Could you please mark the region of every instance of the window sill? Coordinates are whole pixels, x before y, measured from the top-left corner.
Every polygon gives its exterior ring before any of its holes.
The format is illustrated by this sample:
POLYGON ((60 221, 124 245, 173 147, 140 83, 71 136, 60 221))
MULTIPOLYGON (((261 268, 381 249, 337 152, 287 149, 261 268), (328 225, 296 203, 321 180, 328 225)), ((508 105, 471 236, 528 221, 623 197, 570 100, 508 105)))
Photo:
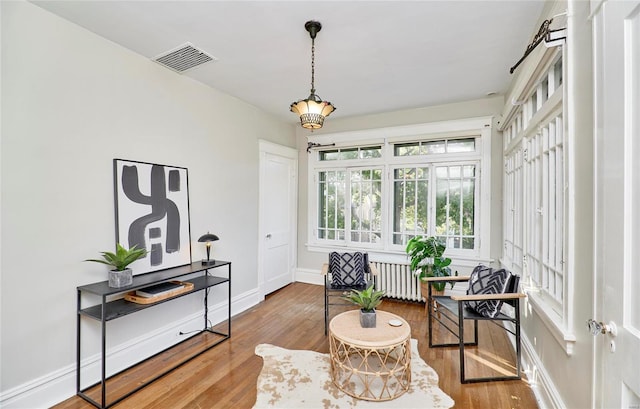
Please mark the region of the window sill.
MULTIPOLYGON (((308 251, 328 254, 333 251, 346 252, 353 252, 358 251, 368 253, 370 261, 375 262, 379 262, 405 264, 409 264, 409 260, 407 255, 404 251, 390 250, 386 250, 378 248, 368 248, 364 247, 360 248, 349 247, 337 245, 321 244, 316 243, 312 244, 307 243, 307 247, 308 251)), ((453 260, 452 265, 458 267, 471 269, 480 263, 488 265, 495 260, 482 258, 472 255, 444 254, 453 260)))
POLYGON ((525 316, 530 315, 534 311, 563 349, 568 356, 572 356, 576 340, 576 336, 565 328, 561 316, 556 313, 544 300, 536 288, 529 287, 523 290, 528 296, 525 305, 525 316))

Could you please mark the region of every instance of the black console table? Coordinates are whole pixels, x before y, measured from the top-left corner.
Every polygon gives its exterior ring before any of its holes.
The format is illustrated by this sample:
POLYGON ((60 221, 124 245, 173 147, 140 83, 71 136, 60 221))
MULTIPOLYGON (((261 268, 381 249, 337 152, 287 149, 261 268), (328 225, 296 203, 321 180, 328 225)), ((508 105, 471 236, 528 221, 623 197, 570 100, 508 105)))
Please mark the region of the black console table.
POLYGON ((77 350, 76 383, 77 395, 99 408, 104 409, 111 407, 161 377, 231 337, 231 262, 217 260, 214 264, 203 265, 200 261, 192 264, 134 276, 132 285, 119 288, 110 288, 107 281, 100 282, 77 287, 77 350), (175 299, 204 289, 204 327, 192 335, 162 351, 142 361, 135 363, 122 371, 107 377, 106 368, 106 334, 107 322, 175 299), (117 375, 189 340, 204 333, 217 334, 221 337, 204 349, 174 365, 143 383, 139 384, 132 390, 121 396, 115 398, 107 404, 107 381, 117 375), (93 319, 101 322, 101 381, 82 389, 81 382, 81 317, 93 319), (129 292, 158 283, 177 279, 194 284, 193 290, 150 304, 140 304, 127 301, 123 298, 117 298, 129 292), (208 324, 208 288, 227 283, 228 289, 228 302, 227 329, 226 333, 213 330, 208 324), (101 303, 86 307, 81 306, 83 294, 90 294, 101 297, 101 303), (227 265, 228 277, 213 276, 210 271, 227 265), (100 403, 86 392, 92 389, 95 397, 95 388, 99 387, 100 393, 100 403))

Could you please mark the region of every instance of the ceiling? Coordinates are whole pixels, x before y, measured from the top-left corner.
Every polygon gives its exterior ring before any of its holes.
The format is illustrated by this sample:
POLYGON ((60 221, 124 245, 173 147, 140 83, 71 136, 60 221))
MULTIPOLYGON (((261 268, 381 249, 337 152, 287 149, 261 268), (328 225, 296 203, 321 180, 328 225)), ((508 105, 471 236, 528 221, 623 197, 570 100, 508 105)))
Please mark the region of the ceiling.
POLYGON ((145 57, 151 59, 188 42, 218 59, 182 74, 245 101, 288 122, 295 123, 298 118, 288 110, 290 103, 309 96, 311 76, 311 40, 303 25, 309 20, 319 20, 323 26, 316 39, 315 82, 317 94, 337 107, 331 118, 345 117, 415 108, 481 98, 492 93, 505 93, 511 78, 509 70, 521 56, 537 29, 536 25, 544 5, 544 1, 443 1, 251 1, 132 1, 46 0, 33 3, 145 57))

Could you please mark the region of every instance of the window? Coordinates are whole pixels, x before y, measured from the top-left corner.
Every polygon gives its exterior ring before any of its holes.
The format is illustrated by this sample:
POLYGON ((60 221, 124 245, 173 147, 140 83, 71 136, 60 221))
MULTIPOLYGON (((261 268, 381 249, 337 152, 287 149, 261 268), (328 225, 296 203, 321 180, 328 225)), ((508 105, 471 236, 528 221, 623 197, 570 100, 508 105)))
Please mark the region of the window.
POLYGON ((531 294, 533 301, 539 303, 552 319, 562 323, 564 315, 566 275, 565 266, 565 239, 567 202, 566 193, 568 186, 565 176, 567 165, 567 154, 563 115, 562 53, 558 51, 534 86, 528 91, 530 96, 515 114, 516 119, 522 117, 527 126, 523 129, 519 128, 517 119, 508 123, 503 134, 505 147, 503 230, 504 236, 504 251, 502 261, 505 266, 522 275, 523 281, 537 290, 531 294))
POLYGON ((346 171, 324 171, 319 173, 318 189, 319 193, 318 214, 318 236, 320 239, 333 240, 345 240, 345 212, 344 212, 346 184, 345 183, 346 171))
POLYGON ((319 152, 319 161, 343 160, 356 159, 377 158, 381 157, 381 146, 371 146, 367 147, 360 147, 337 149, 325 150, 319 152))
POLYGON ((475 152, 475 138, 467 138, 465 139, 441 140, 435 140, 395 144, 394 147, 394 156, 408 156, 423 155, 445 153, 468 152, 475 152))
MULTIPOLYGON (((448 251, 457 252, 455 256, 477 260, 480 255, 488 259, 489 249, 480 247, 481 230, 478 225, 482 211, 481 202, 490 203, 490 189, 486 188, 484 200, 480 195, 480 170, 484 163, 488 167, 491 153, 482 151, 483 141, 490 139, 491 129, 486 119, 482 119, 482 125, 474 127, 474 131, 446 132, 446 137, 425 133, 382 138, 384 142, 357 144, 345 137, 343 141, 333 135, 332 140, 339 140, 335 147, 316 149, 310 153, 309 170, 311 188, 309 201, 310 227, 309 244, 321 251, 338 248, 399 253, 403 254, 407 241, 415 235, 438 236, 447 242, 448 251)), ((486 205, 487 221, 490 207, 486 205)))
POLYGON ((436 166, 436 217, 435 234, 446 241, 448 248, 452 248, 469 250, 475 248, 475 200, 476 196, 475 181, 475 165, 436 166))
POLYGON ((350 200, 350 223, 351 241, 361 243, 379 243, 381 239, 382 231, 381 225, 382 221, 381 206, 382 190, 382 169, 367 169, 359 170, 355 169, 350 171, 350 190, 349 194, 350 200))
POLYGON ((348 232, 351 242, 374 243, 379 242, 381 237, 381 211, 382 173, 381 169, 349 169, 334 171, 321 171, 318 175, 318 210, 318 238, 325 240, 345 240, 348 232))
POLYGON ((393 243, 401 245, 406 243, 410 238, 416 235, 423 235, 429 233, 429 216, 428 212, 430 200, 429 199, 429 167, 413 167, 409 168, 400 168, 394 170, 393 186, 394 190, 393 195, 393 243))
POLYGON ((563 215, 564 207, 564 165, 562 116, 560 115, 543 125, 540 131, 526 140, 526 164, 527 180, 525 184, 531 205, 527 207, 525 224, 528 229, 526 256, 527 269, 532 281, 546 296, 547 301, 555 311, 561 314, 564 280, 563 255, 564 233, 563 215))

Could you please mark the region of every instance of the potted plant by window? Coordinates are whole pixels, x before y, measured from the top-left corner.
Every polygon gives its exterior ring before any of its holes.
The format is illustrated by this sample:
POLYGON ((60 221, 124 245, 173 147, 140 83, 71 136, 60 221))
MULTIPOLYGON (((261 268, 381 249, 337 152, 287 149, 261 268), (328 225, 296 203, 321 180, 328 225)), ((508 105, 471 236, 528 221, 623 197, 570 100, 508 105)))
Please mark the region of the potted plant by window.
POLYGON ((376 328, 376 317, 375 308, 382 302, 382 298, 384 295, 384 291, 374 290, 374 286, 373 282, 370 286, 363 290, 353 290, 346 296, 342 298, 359 306, 360 306, 360 323, 363 328, 376 328))
MULTIPOLYGON (((425 277, 444 277, 451 276, 451 270, 450 265, 452 261, 449 257, 442 257, 446 248, 446 244, 440 241, 435 237, 415 236, 408 241, 406 248, 406 252, 410 259, 410 264, 411 270, 420 277, 422 297, 426 300, 428 296, 428 292, 427 283, 421 279, 425 277)), ((446 282, 431 283, 435 294, 442 294, 446 286, 446 282)), ((449 282, 452 289, 455 282, 449 282)))
POLYGON ((147 255, 147 249, 138 249, 136 245, 127 250, 121 244, 116 243, 116 253, 108 252, 101 252, 103 259, 90 259, 84 260, 105 264, 114 267, 114 269, 109 271, 109 287, 118 288, 130 285, 132 284, 132 270, 126 266, 147 255))

